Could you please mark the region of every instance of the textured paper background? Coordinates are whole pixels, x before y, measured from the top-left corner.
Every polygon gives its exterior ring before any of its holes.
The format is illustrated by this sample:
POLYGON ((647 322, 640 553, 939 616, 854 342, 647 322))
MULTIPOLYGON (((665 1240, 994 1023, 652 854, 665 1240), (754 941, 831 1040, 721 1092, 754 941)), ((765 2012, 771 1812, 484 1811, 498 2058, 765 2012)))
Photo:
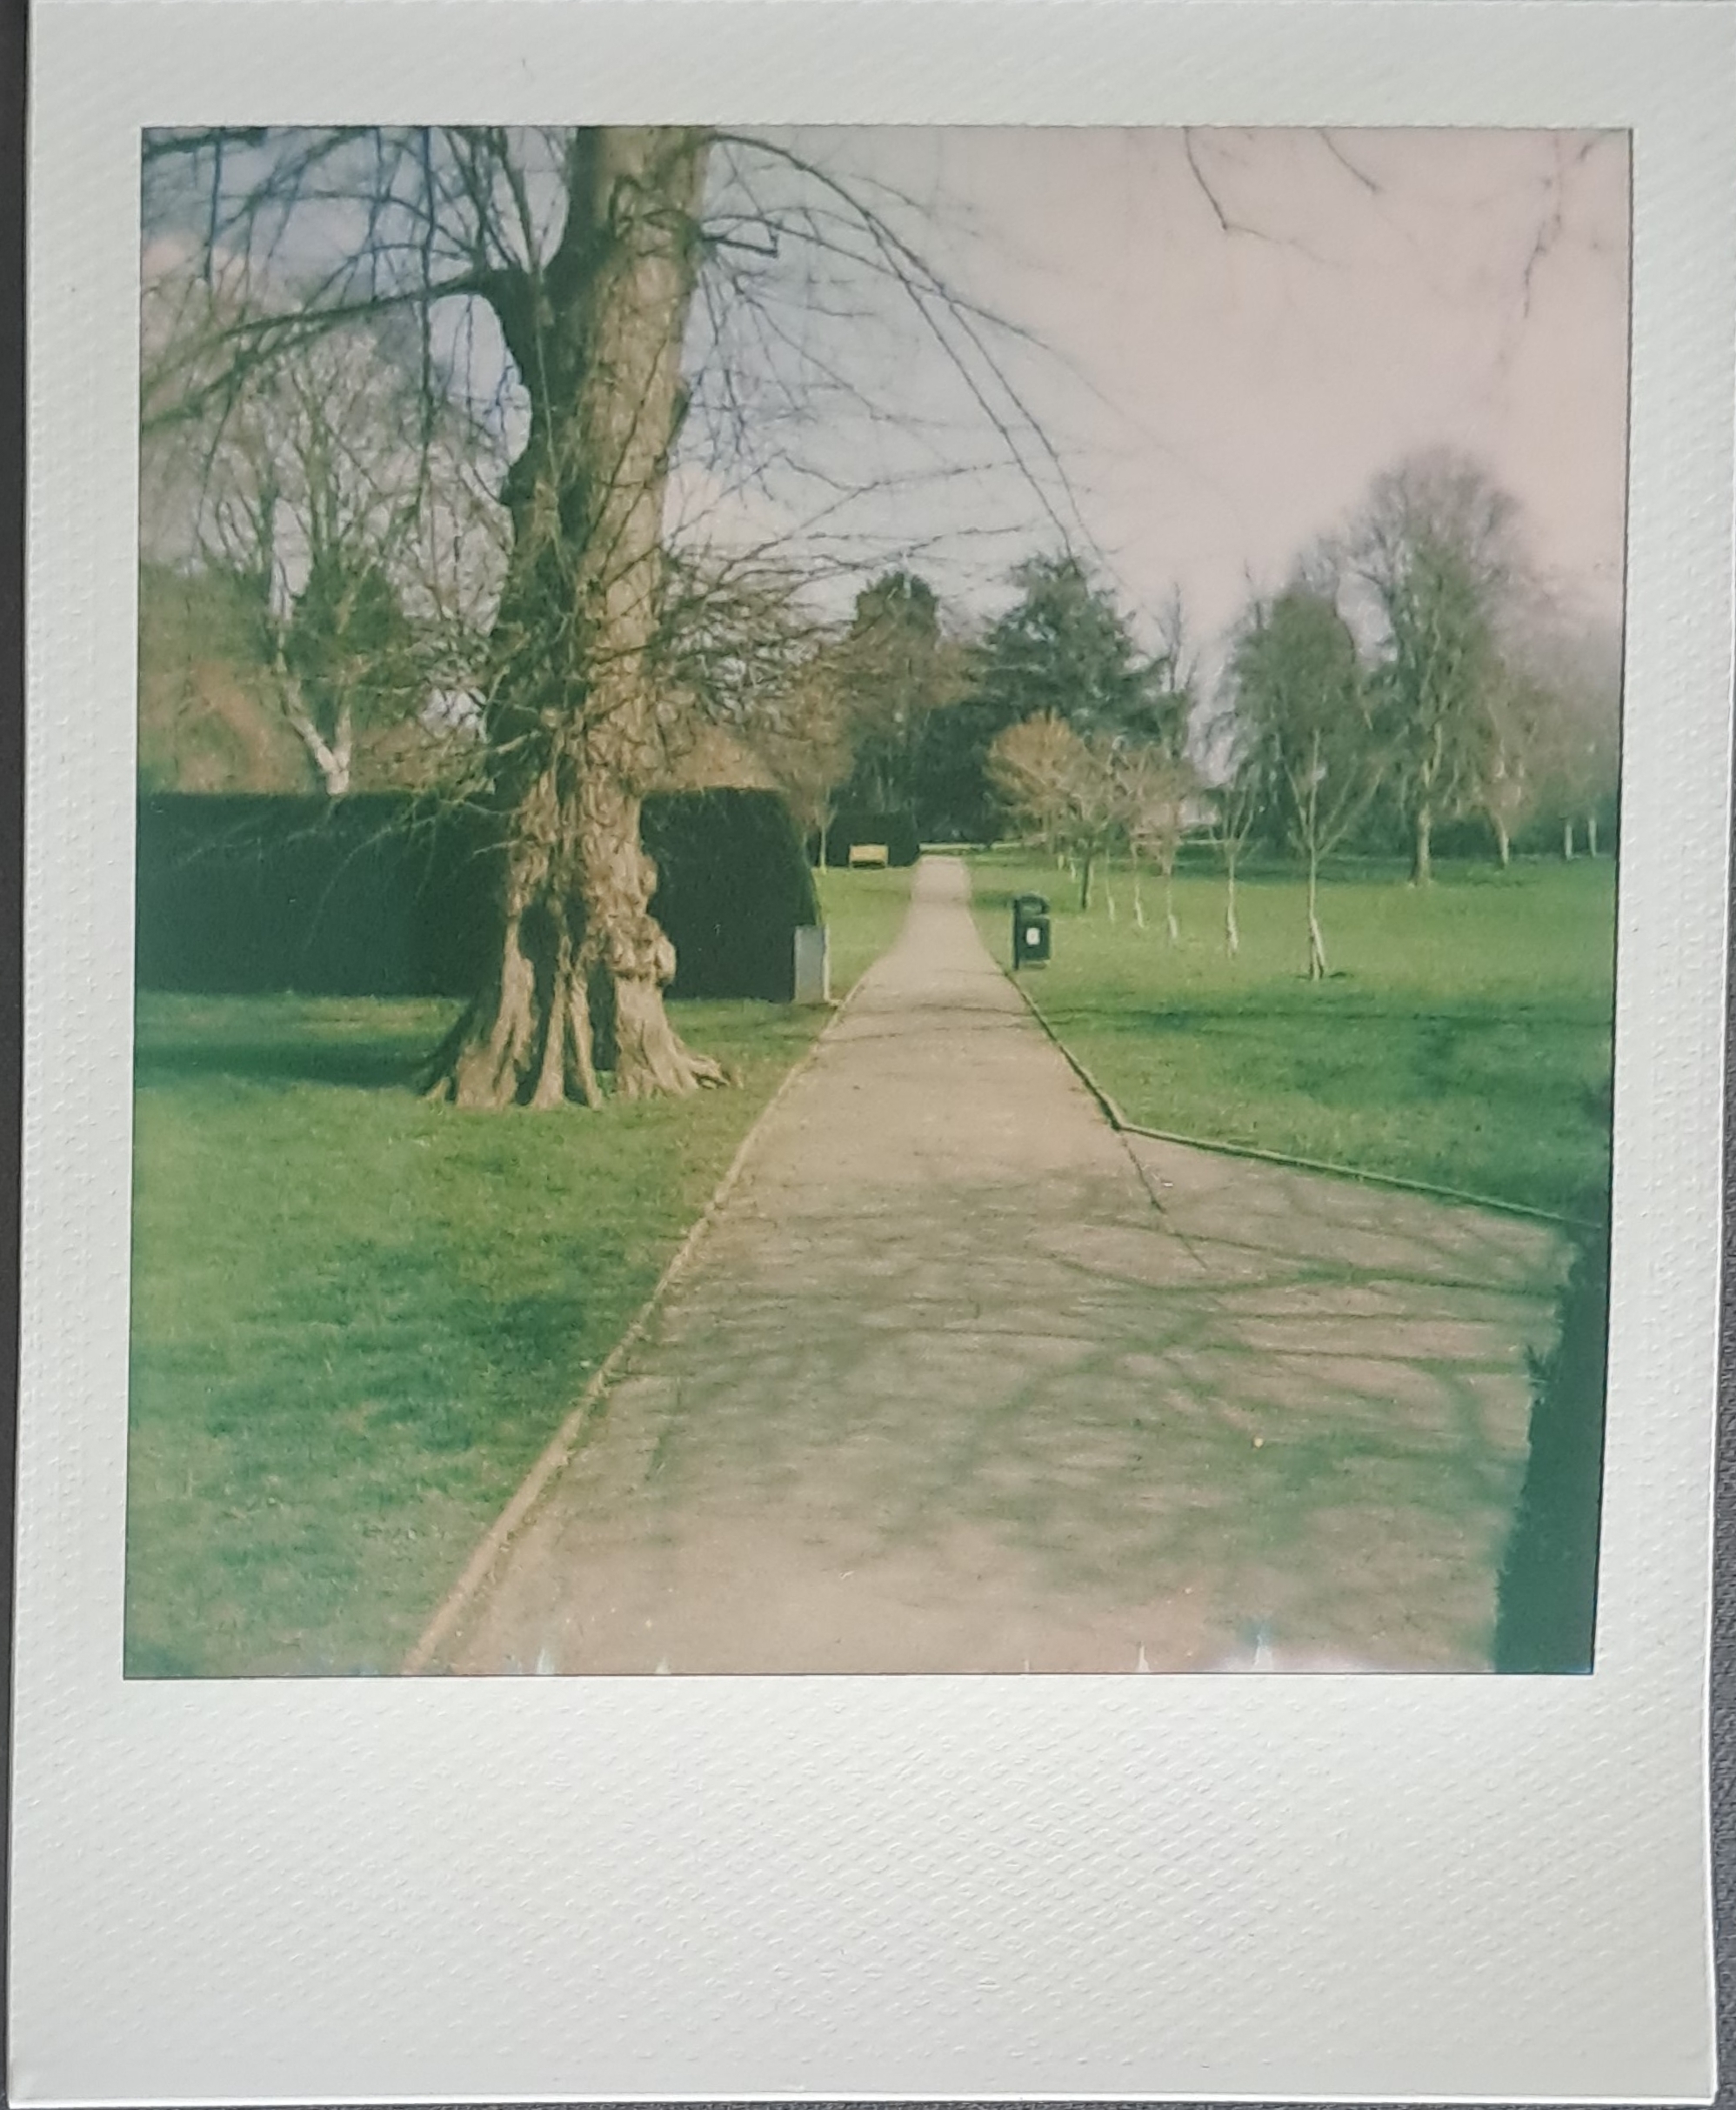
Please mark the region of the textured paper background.
POLYGON ((13 2100, 950 2094, 1704 2099, 1711 2088, 1704 1738, 1729 731, 1734 17, 1726 8, 1589 5, 759 5, 170 4, 47 0, 35 21, 33 130, 28 1029, 11 1987, 13 2100), (1617 124, 1634 127, 1637 254, 1629 673, 1619 1001, 1615 1321, 1599 1666, 1592 1679, 700 1680, 127 1685, 120 1679, 129 1174, 137 132, 143 124, 425 120, 1617 124))

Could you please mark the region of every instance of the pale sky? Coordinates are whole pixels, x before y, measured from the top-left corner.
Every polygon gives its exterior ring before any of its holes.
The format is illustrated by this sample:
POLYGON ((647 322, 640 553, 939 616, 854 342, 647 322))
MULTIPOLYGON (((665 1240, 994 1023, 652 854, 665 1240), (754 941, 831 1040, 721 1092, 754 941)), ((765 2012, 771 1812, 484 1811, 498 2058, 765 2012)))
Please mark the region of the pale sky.
MULTIPOLYGON (((1625 479, 1628 257, 1628 153, 1624 135, 1460 131, 1212 132, 957 130, 778 135, 841 175, 891 184, 922 210, 889 209, 958 286, 1039 344, 1007 345, 996 357, 1061 460, 1084 542, 1099 552, 1141 626, 1178 584, 1201 640, 1232 622, 1248 585, 1277 586, 1307 542, 1339 524, 1376 474, 1410 451, 1446 443, 1471 451, 1524 504, 1533 556, 1570 597, 1606 619, 1619 613, 1625 479)), ((1027 480, 983 464, 1005 451, 945 354, 899 297, 884 292, 823 330, 827 355, 923 427, 926 479, 908 437, 823 411, 796 451, 848 484, 896 473, 898 494, 838 504, 826 526, 881 550, 908 539, 920 569, 978 611, 1005 604, 1008 564, 1058 536, 1027 480)), ((808 508, 813 495, 774 468, 740 517, 768 532, 808 508)), ((1071 511, 1051 476, 1055 511, 1071 511)))
MULTIPOLYGON (((884 129, 773 133, 713 151, 707 221, 738 241, 715 250, 688 343, 697 394, 672 500, 678 523, 838 567, 828 597, 841 609, 864 576, 909 561, 959 608, 982 617, 1007 604, 1011 566, 1071 537, 1104 566, 1145 638, 1176 587, 1201 646, 1222 637, 1253 586, 1275 589, 1311 541, 1340 525, 1375 475, 1412 451, 1445 444, 1469 451, 1523 504, 1533 558, 1569 602, 1606 621, 1620 612, 1627 348, 1628 173, 1626 135, 1496 132, 884 129), (998 319, 959 316, 865 268, 851 199, 871 201, 952 290, 998 319), (705 442, 732 419, 743 443, 708 455, 705 442), (718 317, 725 356, 705 356, 718 317)), ((501 391, 505 362, 492 316, 475 299, 437 310, 440 338, 484 398, 501 391)), ((287 281, 357 238, 358 207, 310 204, 261 264, 287 281)), ((517 150, 544 219, 558 224, 557 146, 529 137, 517 150)), ((185 249, 206 210, 198 197, 168 206, 146 237, 185 249)))

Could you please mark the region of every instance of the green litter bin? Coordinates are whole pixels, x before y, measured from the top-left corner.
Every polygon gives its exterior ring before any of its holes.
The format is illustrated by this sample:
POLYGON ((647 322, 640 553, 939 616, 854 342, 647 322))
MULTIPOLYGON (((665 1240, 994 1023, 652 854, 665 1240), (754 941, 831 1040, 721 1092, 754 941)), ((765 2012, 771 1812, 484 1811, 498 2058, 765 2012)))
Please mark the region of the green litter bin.
POLYGON ((1043 896, 1025 894, 1013 898, 1012 961, 1015 971, 1028 965, 1046 963, 1051 956, 1051 927, 1049 902, 1043 896))

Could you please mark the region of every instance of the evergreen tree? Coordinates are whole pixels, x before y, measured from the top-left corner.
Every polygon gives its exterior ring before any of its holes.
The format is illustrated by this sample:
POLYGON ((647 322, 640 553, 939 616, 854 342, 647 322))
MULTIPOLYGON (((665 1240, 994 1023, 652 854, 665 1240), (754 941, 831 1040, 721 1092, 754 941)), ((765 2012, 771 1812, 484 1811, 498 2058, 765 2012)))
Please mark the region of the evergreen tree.
POLYGON ((1020 598, 990 628, 975 652, 974 678, 964 699, 931 718, 919 761, 920 809, 925 833, 982 839, 994 835, 1000 811, 987 769, 988 752, 1001 732, 1034 718, 1052 718, 1085 738, 1105 743, 1151 743, 1178 758, 1185 744, 1191 701, 1177 653, 1145 658, 1112 592, 1075 557, 1032 558, 1014 571, 1020 598))

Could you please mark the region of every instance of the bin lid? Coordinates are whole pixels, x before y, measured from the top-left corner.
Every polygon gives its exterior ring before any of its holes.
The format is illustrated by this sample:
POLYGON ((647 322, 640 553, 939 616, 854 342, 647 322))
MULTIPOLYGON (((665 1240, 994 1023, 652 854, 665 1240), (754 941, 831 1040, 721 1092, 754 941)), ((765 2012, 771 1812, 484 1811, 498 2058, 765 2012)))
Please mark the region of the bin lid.
POLYGON ((1049 911, 1049 904, 1046 898, 1033 894, 1021 894, 1014 898, 1013 906, 1015 912, 1020 915, 1046 915, 1049 911))

